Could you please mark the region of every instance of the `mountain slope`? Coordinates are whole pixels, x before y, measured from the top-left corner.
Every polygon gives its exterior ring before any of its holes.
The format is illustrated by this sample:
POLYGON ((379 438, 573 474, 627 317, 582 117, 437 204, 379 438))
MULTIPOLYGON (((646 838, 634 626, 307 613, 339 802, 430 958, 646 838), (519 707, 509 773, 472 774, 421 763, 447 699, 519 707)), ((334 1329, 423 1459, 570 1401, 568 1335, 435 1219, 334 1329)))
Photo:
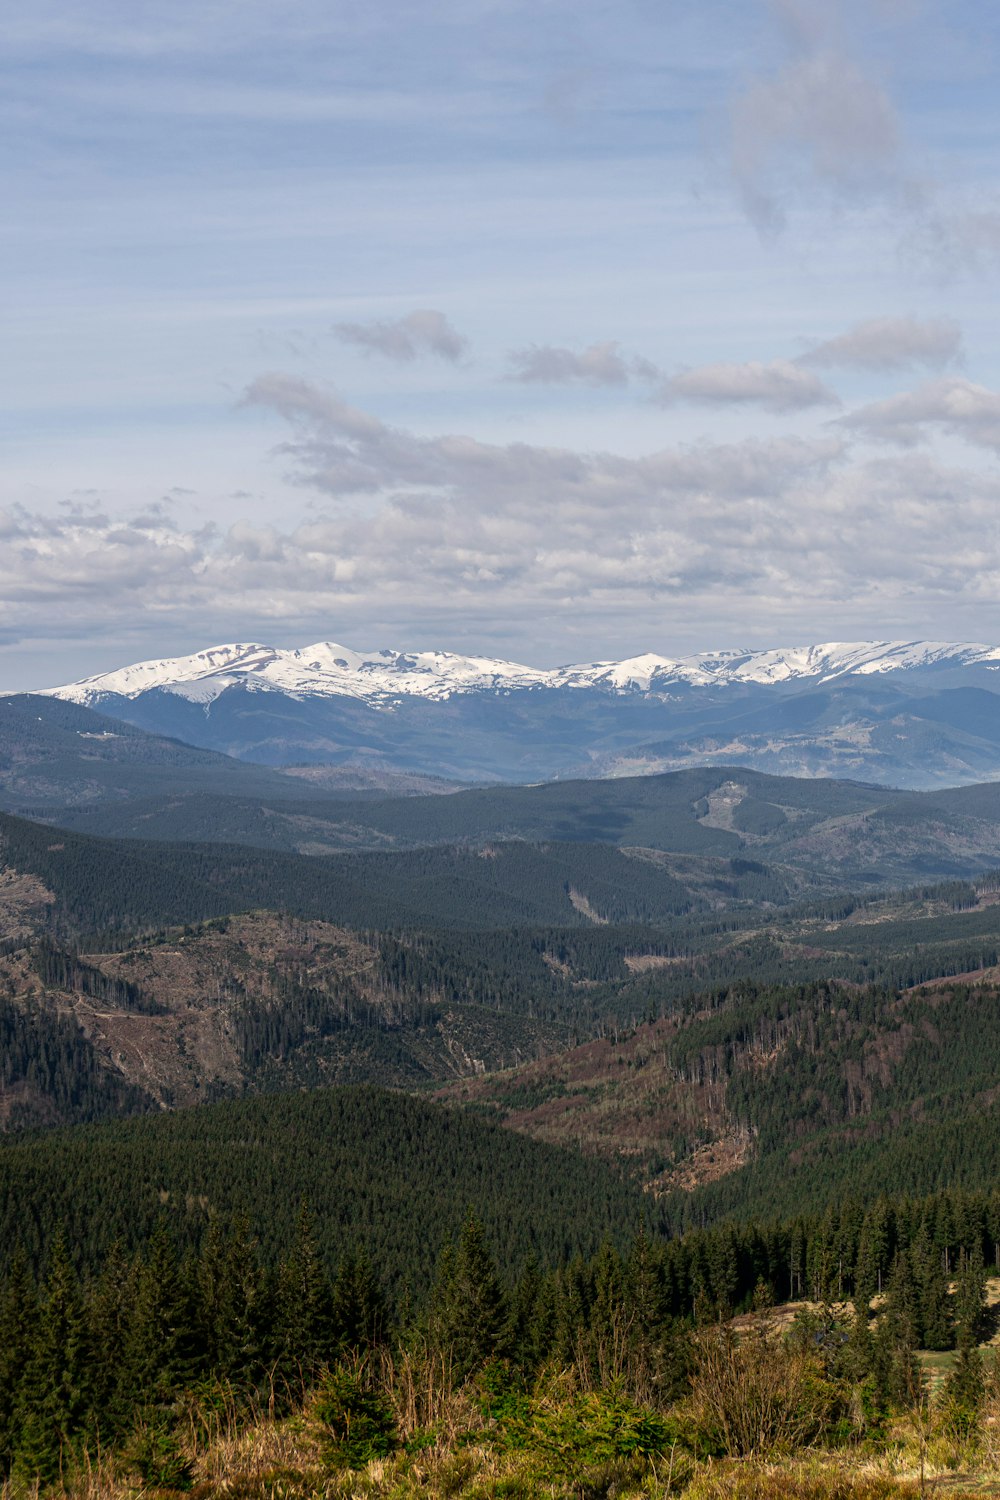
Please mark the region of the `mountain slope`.
POLYGON ((259 644, 216 646, 188 657, 145 662, 47 691, 49 696, 87 706, 149 730, 265 765, 324 764, 478 781, 530 781, 568 775, 616 775, 724 761, 780 773, 854 776, 887 784, 933 786, 1000 776, 1000 742, 997 735, 1000 646, 932 642, 841 643, 763 651, 722 651, 675 659, 656 655, 548 669, 445 652, 354 651, 327 641, 296 651, 259 644))
POLYGON ((828 681, 850 675, 874 675, 946 667, 1000 668, 1000 646, 916 641, 912 642, 839 643, 761 651, 727 650, 675 659, 649 654, 617 662, 600 662, 545 670, 507 661, 436 651, 410 653, 387 649, 364 653, 327 641, 291 651, 258 644, 219 645, 186 657, 143 662, 48 691, 54 696, 87 704, 107 696, 134 698, 157 688, 205 705, 239 681, 258 691, 278 691, 296 695, 350 696, 379 705, 406 695, 440 700, 460 693, 548 688, 601 688, 607 691, 660 691, 681 685, 702 687, 730 683, 773 685, 798 680, 828 681))
POLYGON ((311 790, 307 782, 233 759, 221 753, 150 732, 69 701, 37 695, 0 696, 0 808, 43 810, 197 791, 210 796, 233 796, 307 799, 311 790))
POLYGON ((0 1142, 0 1254, 6 1262, 19 1243, 34 1257, 61 1226, 84 1266, 99 1266, 116 1240, 127 1252, 143 1244, 163 1217, 182 1245, 198 1244, 213 1217, 245 1212, 260 1234, 264 1255, 272 1262, 292 1244, 303 1201, 310 1205, 318 1249, 330 1262, 363 1241, 394 1292, 425 1292, 434 1275, 441 1246, 474 1204, 490 1236, 519 1267, 533 1254, 545 1265, 580 1252, 592 1255, 605 1237, 624 1244, 652 1214, 639 1193, 605 1165, 503 1133, 495 1124, 382 1089, 352 1088, 268 1096, 0 1142))
POLYGON ((425 796, 351 803, 315 798, 308 802, 209 797, 196 794, 59 813, 59 824, 84 832, 138 839, 222 842, 320 855, 351 850, 396 850, 441 844, 475 847, 495 841, 604 843, 700 858, 744 859, 783 866, 782 880, 820 881, 828 888, 968 876, 1000 864, 1000 783, 991 782, 945 791, 911 792, 824 778, 773 777, 728 764, 650 776, 469 789, 446 796, 425 796))
MULTIPOLYGON (((577 1144, 594 1156, 625 1163, 668 1200, 677 1225, 705 1223, 721 1218, 820 1212, 829 1201, 849 1195, 872 1203, 891 1181, 894 1192, 925 1193, 947 1186, 981 1189, 993 1185, 1000 1134, 996 1032, 1000 995, 995 964, 980 974, 902 992, 833 983, 774 988, 743 981, 689 1003, 658 1020, 492 1076, 451 1083, 438 1097, 493 1112, 507 1127, 554 1144, 577 1144)), ((993 958, 1000 925, 994 920, 993 958)))

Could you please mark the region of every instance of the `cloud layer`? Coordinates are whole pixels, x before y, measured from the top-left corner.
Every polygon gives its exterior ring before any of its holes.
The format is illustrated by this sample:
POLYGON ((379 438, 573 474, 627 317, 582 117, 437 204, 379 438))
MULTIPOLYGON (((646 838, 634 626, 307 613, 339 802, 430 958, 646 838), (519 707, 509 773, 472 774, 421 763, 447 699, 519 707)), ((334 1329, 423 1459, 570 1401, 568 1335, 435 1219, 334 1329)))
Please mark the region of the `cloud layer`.
MULTIPOLYGON (((180 616, 204 641, 230 634, 226 621, 285 639, 302 632, 365 637, 374 599, 397 640, 463 645, 497 630, 528 659, 573 659, 591 632, 653 648, 731 638, 805 638, 826 623, 837 635, 924 617, 942 609, 990 605, 1000 587, 996 486, 993 476, 944 466, 925 454, 858 459, 840 434, 672 447, 638 457, 527 444, 491 444, 463 435, 418 436, 346 403, 337 394, 294 376, 275 374, 258 379, 245 394, 249 409, 280 415, 290 430, 277 458, 315 503, 286 524, 240 521, 224 527, 180 525, 165 506, 125 519, 93 506, 70 508, 53 519, 12 508, 0 515, 0 533, 13 577, 0 609, 0 634, 38 633, 55 608, 85 617, 95 637, 118 630, 124 617, 155 634, 180 616)), ((907 420, 956 420, 957 384, 942 408, 928 387, 907 420)), ((1000 445, 1000 413, 994 405, 969 420, 994 423, 978 437, 1000 445)))

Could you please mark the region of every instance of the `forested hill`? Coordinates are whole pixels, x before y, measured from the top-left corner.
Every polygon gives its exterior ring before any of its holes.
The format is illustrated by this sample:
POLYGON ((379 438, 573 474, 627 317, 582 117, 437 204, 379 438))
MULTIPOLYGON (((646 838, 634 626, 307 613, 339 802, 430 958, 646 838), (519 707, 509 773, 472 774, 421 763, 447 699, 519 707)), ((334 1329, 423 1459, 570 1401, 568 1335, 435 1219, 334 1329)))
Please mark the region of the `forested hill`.
POLYGON ((231 796, 307 800, 310 784, 265 767, 243 763, 219 752, 195 747, 59 699, 23 694, 0 696, 0 808, 53 813, 62 809, 125 802, 135 798, 165 798, 196 793, 214 797, 231 796))
POLYGON ((1000 985, 995 967, 980 983, 943 982, 909 991, 833 983, 781 986, 736 982, 660 1018, 490 1077, 467 1078, 449 1085, 440 1096, 492 1113, 512 1128, 554 1143, 575 1144, 594 1156, 623 1163, 655 1188, 674 1228, 758 1216, 822 1213, 826 1204, 850 1196, 869 1204, 891 1183, 896 1190, 918 1195, 950 1186, 984 1191, 995 1183, 1000 1144, 996 1081, 1000 1073, 1000 985))
POLYGON ((494 929, 543 924, 586 926, 604 922, 657 922, 722 903, 760 899, 784 903, 817 885, 799 874, 772 872, 756 862, 722 860, 686 869, 684 880, 675 876, 666 862, 635 858, 607 844, 530 844, 519 841, 482 847, 466 845, 317 857, 230 845, 164 843, 96 838, 0 814, 0 865, 36 878, 53 897, 49 919, 56 929, 76 934, 135 932, 162 925, 194 922, 239 911, 268 908, 368 929, 435 926, 494 929))
POLYGON ((533 1257, 543 1266, 594 1253, 605 1238, 624 1247, 643 1224, 656 1225, 655 1207, 611 1167, 519 1137, 475 1116, 395 1093, 366 1088, 346 1088, 245 1099, 175 1113, 6 1139, 0 1146, 0 1264, 20 1245, 39 1260, 59 1227, 64 1228, 81 1267, 98 1267, 116 1243, 127 1252, 144 1244, 163 1215, 181 1247, 198 1245, 213 1217, 245 1213, 260 1235, 265 1256, 273 1262, 290 1247, 303 1200, 314 1215, 317 1245, 330 1263, 362 1242, 393 1292, 423 1294, 432 1279, 441 1247, 473 1206, 512 1273, 533 1257))
POLYGON ((350 803, 315 796, 305 799, 205 795, 195 786, 187 793, 60 812, 52 820, 79 831, 109 836, 189 842, 225 842, 314 854, 356 850, 396 850, 439 844, 482 845, 498 841, 603 843, 652 849, 681 857, 750 858, 843 885, 893 883, 968 875, 1000 863, 1000 782, 927 793, 902 792, 844 781, 774 777, 731 766, 604 781, 559 782, 536 786, 498 786, 438 795, 350 803))

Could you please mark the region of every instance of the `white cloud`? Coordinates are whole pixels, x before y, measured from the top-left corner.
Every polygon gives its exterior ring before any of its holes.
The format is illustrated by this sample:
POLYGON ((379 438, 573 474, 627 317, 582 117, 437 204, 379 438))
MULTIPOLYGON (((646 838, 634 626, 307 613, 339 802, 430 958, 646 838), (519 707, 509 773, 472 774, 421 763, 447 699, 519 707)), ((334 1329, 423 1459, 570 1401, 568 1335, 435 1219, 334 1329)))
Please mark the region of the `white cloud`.
POLYGON ((845 333, 816 345, 801 357, 801 362, 826 367, 836 366, 880 372, 920 365, 939 369, 962 356, 962 334, 958 323, 949 318, 921 320, 911 316, 874 318, 857 324, 845 333))
POLYGON ((815 374, 790 361, 776 360, 771 362, 720 363, 700 367, 683 372, 663 382, 658 391, 658 399, 667 404, 678 401, 720 406, 756 405, 774 413, 782 413, 823 405, 839 405, 839 399, 815 374))
POLYGON ((633 379, 648 381, 655 380, 659 372, 648 360, 623 354, 616 340, 591 345, 580 351, 555 346, 534 344, 511 352, 509 357, 512 367, 511 380, 523 383, 558 384, 579 384, 595 386, 625 386, 633 379))
POLYGON ((375 320, 367 322, 339 322, 333 328, 339 339, 356 345, 371 354, 377 354, 398 362, 410 362, 423 355, 432 355, 455 363, 467 352, 467 342, 457 331, 442 312, 432 309, 417 309, 398 320, 375 320))
POLYGON ((279 374, 258 379, 247 393, 247 408, 279 413, 290 433, 276 454, 305 498, 281 520, 242 520, 226 528, 186 524, 155 509, 116 519, 98 505, 74 505, 48 517, 15 507, 0 514, 8 579, 0 606, 0 639, 52 636, 60 619, 70 634, 85 620, 91 640, 116 639, 124 656, 143 654, 139 639, 201 641, 251 635, 282 641, 322 636, 370 640, 377 629, 387 643, 497 646, 526 660, 582 659, 598 650, 665 649, 754 636, 780 638, 919 631, 933 618, 939 635, 956 632, 958 612, 991 604, 1000 585, 996 477, 942 466, 926 453, 854 460, 847 438, 828 428, 821 436, 671 447, 637 457, 520 443, 495 445, 464 434, 421 436, 391 425, 300 379, 279 374))
POLYGON ((860 408, 841 419, 843 425, 869 439, 909 447, 925 440, 927 428, 939 428, 950 435, 963 437, 971 443, 1000 453, 1000 394, 963 378, 949 377, 928 382, 918 388, 860 408))

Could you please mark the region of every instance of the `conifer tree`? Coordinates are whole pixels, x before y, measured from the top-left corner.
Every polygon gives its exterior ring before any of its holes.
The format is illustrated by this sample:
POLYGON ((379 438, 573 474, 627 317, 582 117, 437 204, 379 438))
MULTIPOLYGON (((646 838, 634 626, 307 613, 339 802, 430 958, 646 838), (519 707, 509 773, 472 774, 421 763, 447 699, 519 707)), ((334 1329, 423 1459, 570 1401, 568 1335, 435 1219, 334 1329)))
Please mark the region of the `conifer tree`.
POLYGON ((927 1225, 923 1222, 910 1252, 910 1256, 920 1307, 920 1322, 922 1330, 922 1347, 932 1350, 945 1350, 954 1347, 954 1327, 948 1280, 943 1261, 943 1252, 933 1243, 927 1225))
POLYGON ((434 1342, 450 1355, 454 1377, 462 1379, 490 1358, 508 1356, 513 1345, 508 1305, 494 1262, 486 1245, 481 1225, 471 1210, 466 1218, 454 1251, 442 1257, 438 1280, 431 1298, 430 1329, 434 1342))
POLYGON ((332 1320, 330 1284, 320 1258, 315 1237, 313 1219, 307 1204, 300 1205, 294 1240, 290 1252, 280 1266, 276 1288, 274 1333, 279 1372, 286 1381, 299 1385, 306 1384, 335 1357, 336 1348, 332 1320))
POLYGON ((146 1255, 138 1263, 134 1277, 135 1297, 124 1348, 123 1377, 130 1382, 138 1405, 165 1406, 195 1371, 196 1347, 191 1289, 170 1239, 165 1223, 161 1220, 154 1231, 146 1255))
POLYGON ((59 1232, 51 1249, 36 1334, 20 1390, 16 1419, 20 1425, 14 1459, 14 1471, 26 1479, 52 1480, 71 1463, 75 1440, 81 1435, 90 1403, 88 1384, 91 1364, 84 1307, 78 1281, 68 1253, 64 1236, 59 1232))
POLYGON ((578 1357, 580 1336, 588 1324, 592 1289, 588 1269, 581 1256, 576 1256, 568 1265, 561 1268, 556 1275, 554 1320, 552 1350, 561 1365, 570 1365, 578 1357))
POLYGON ((100 1275, 92 1286, 88 1304, 88 1320, 94 1363, 91 1394, 93 1405, 93 1425, 100 1441, 104 1442, 126 1430, 135 1402, 135 1393, 130 1383, 122 1385, 129 1324, 137 1293, 137 1271, 116 1240, 112 1246, 100 1275))
POLYGON ((257 1243, 244 1216, 238 1216, 227 1231, 218 1223, 212 1224, 196 1270, 199 1341, 208 1368, 216 1375, 241 1386, 250 1387, 255 1383, 262 1367, 265 1282, 257 1255, 257 1243))
POLYGON ((37 1292, 24 1247, 18 1247, 9 1264, 6 1282, 0 1302, 0 1476, 9 1473, 18 1438, 19 1425, 17 1418, 21 1386, 32 1351, 38 1320, 37 1292))
POLYGON ((364 1249, 360 1247, 342 1256, 333 1285, 331 1304, 331 1321, 334 1338, 340 1348, 356 1352, 371 1349, 385 1340, 389 1326, 388 1310, 383 1290, 364 1249))
POLYGON ((891 1211, 885 1200, 879 1200, 866 1215, 861 1227, 854 1275, 855 1313, 868 1315, 872 1301, 884 1288, 890 1264, 890 1250, 892 1234, 891 1211))
POLYGON ((593 1270, 593 1291, 590 1309, 587 1345, 588 1353, 603 1384, 621 1375, 631 1332, 631 1319, 626 1308, 624 1271, 620 1257, 614 1247, 606 1240, 600 1248, 593 1270))
POLYGON ((977 1238, 971 1251, 961 1250, 957 1272, 954 1314, 956 1342, 959 1352, 971 1350, 976 1347, 979 1325, 984 1311, 986 1286, 981 1243, 977 1238))
POLYGON ((920 1346, 923 1329, 922 1325, 920 1289, 914 1277, 912 1262, 909 1253, 901 1250, 896 1253, 890 1273, 886 1295, 884 1326, 893 1347, 914 1350, 920 1346))

